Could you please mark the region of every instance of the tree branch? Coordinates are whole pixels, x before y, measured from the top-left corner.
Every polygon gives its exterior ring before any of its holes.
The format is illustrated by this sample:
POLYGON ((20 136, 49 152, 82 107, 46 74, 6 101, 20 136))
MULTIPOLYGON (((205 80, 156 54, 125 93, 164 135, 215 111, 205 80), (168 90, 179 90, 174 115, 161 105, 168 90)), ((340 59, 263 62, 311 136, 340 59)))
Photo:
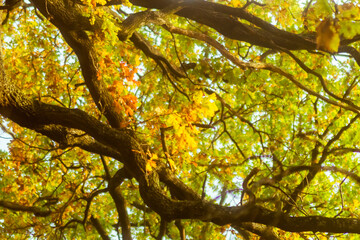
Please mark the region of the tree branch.
POLYGON ((33 213, 35 216, 40 217, 45 217, 49 216, 52 212, 48 210, 44 210, 40 208, 31 206, 24 206, 20 204, 13 202, 2 200, 0 200, 0 206, 6 208, 10 210, 17 211, 33 213))
POLYGON ((97 231, 100 235, 103 240, 110 240, 110 238, 107 234, 105 230, 100 223, 98 219, 93 216, 90 217, 91 222, 96 229, 97 231))

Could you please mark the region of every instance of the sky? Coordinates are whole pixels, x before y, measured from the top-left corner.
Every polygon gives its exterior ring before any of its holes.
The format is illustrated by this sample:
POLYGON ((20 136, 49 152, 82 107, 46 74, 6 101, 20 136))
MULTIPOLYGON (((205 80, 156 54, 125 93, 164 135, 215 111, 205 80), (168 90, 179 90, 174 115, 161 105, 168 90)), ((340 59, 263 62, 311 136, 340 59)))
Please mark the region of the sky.
POLYGON ((6 151, 8 150, 7 145, 11 139, 11 137, 7 134, 1 130, 1 127, 0 129, 0 150, 6 151))

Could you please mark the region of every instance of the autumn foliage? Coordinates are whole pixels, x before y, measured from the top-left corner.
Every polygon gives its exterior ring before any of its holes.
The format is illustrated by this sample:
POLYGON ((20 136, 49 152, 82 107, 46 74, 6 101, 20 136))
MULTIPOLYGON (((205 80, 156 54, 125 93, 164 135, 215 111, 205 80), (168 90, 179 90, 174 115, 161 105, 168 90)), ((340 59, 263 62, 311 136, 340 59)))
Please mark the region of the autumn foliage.
POLYGON ((354 0, 348 2, 324 0, 313 1, 177 0, 31 0, 12 5, 7 0, 1 10, 3 19, 9 10, 9 18, 1 28, 0 87, 0 120, 4 141, 8 140, 8 149, 0 151, 0 239, 308 239, 358 239, 360 232, 359 162, 360 142, 359 126, 360 106, 359 70, 360 62, 360 4, 354 0))

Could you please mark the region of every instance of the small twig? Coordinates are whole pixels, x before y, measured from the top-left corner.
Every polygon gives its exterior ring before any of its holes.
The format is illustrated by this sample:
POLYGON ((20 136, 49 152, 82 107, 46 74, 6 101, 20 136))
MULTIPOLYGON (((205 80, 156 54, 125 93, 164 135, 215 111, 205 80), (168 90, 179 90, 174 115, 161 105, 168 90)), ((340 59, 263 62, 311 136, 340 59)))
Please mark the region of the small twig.
POLYGON ((163 239, 163 235, 164 237, 166 233, 167 221, 162 218, 161 217, 160 230, 159 228, 159 233, 156 238, 158 240, 159 240, 163 239))
POLYGON ((253 0, 248 1, 250 0, 247 0, 244 6, 242 7, 241 8, 241 9, 245 9, 251 5, 252 4, 257 5, 263 7, 267 5, 265 4, 263 4, 253 0))
POLYGON ((203 201, 206 195, 205 190, 207 178, 207 174, 205 174, 205 177, 203 182, 202 191, 202 192, 201 198, 203 201))
POLYGON ((108 167, 106 163, 106 161, 103 155, 100 155, 101 160, 105 171, 106 180, 110 181, 109 180, 111 179, 111 175, 108 167))
POLYGON ((242 185, 243 187, 243 191, 241 195, 240 205, 241 204, 242 206, 243 202, 243 198, 245 193, 249 196, 249 200, 248 203, 250 204, 254 204, 256 199, 255 195, 250 189, 248 186, 248 184, 251 178, 257 174, 260 170, 257 168, 253 168, 255 169, 252 169, 248 176, 246 176, 244 180, 242 185))
POLYGON ((339 190, 341 201, 341 210, 333 217, 335 218, 339 216, 340 216, 344 209, 344 202, 342 190, 342 185, 345 181, 347 178, 346 176, 339 185, 339 190))
POLYGON ((181 240, 185 240, 186 238, 185 233, 185 229, 182 224, 180 219, 176 219, 178 220, 175 220, 175 224, 179 231, 180 238, 181 240))

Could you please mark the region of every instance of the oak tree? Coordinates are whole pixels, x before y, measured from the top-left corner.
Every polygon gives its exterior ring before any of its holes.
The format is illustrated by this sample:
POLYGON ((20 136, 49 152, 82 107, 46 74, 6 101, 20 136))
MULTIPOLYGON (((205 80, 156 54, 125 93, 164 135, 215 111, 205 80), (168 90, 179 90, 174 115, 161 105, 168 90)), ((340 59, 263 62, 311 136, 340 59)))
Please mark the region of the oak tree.
POLYGON ((320 239, 335 238, 357 239, 360 229, 359 167, 360 135, 358 129, 360 110, 359 66, 360 62, 360 5, 359 1, 229 0, 32 0, 28 1, 6 1, 1 9, 4 24, 1 29, 0 86, 1 129, 12 137, 7 150, 0 153, 0 239, 237 239, 320 239))

